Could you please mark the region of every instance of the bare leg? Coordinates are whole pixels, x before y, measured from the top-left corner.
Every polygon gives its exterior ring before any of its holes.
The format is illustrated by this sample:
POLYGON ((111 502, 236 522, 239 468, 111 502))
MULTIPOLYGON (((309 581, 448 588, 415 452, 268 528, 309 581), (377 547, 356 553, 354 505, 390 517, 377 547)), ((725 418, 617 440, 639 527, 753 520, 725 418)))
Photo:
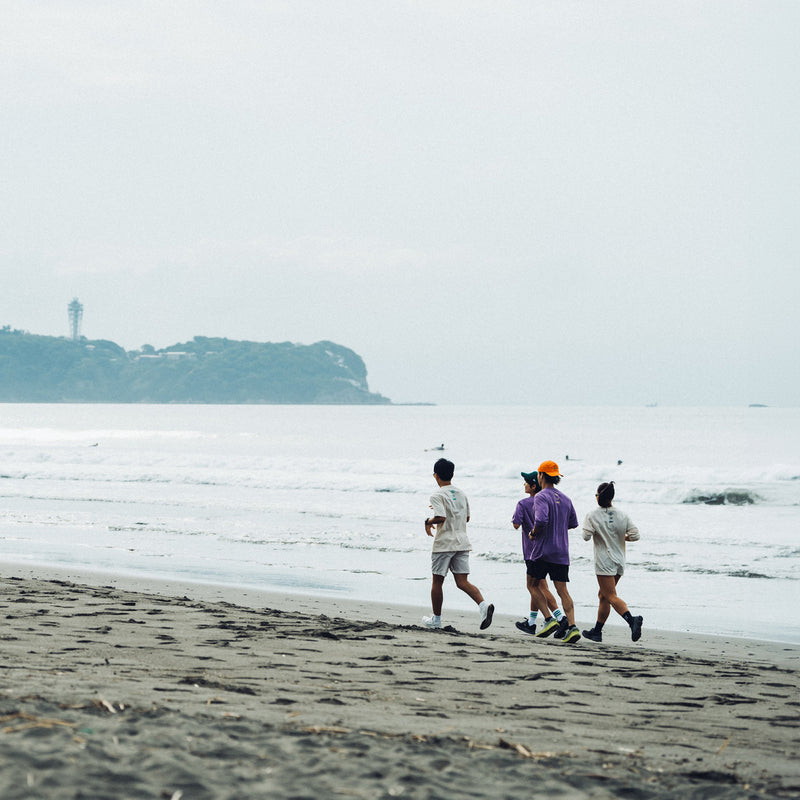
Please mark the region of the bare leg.
POLYGON ((528 585, 529 591, 531 595, 531 606, 532 610, 537 610, 543 614, 543 618, 547 619, 552 615, 547 603, 546 596, 543 592, 540 587, 544 579, 532 579, 528 585))
POLYGON ((556 590, 561 600, 563 611, 569 622, 570 626, 574 626, 574 605, 571 597, 568 591, 566 582, 558 581, 553 581, 556 590))
POLYGON ((458 588, 466 593, 476 604, 480 605, 484 599, 479 589, 468 580, 468 574, 454 574, 454 579, 458 588))
POLYGON ((610 576, 596 575, 599 586, 599 595, 598 622, 605 622, 608 617, 612 607, 621 616, 628 612, 628 608, 625 602, 616 594, 616 586, 621 576, 610 576))
MULTIPOLYGON (((555 598, 549 588, 546 579, 541 579, 539 583, 539 590, 544 598, 549 611, 553 611, 558 608, 558 604, 555 598)), ((527 575, 527 587, 531 596, 530 609, 534 613, 539 610, 537 605, 533 588, 534 579, 529 575, 527 575)), ((548 612, 545 616, 549 616, 548 612)))
POLYGON ((441 614, 443 603, 443 585, 445 576, 434 574, 432 576, 431 599, 432 608, 434 616, 441 616, 441 614))
POLYGON ((558 608, 558 604, 554 596, 548 587, 546 579, 542 579, 539 588, 545 598, 548 607, 551 612, 558 608))
POLYGON ((605 598, 601 589, 598 593, 599 603, 597 617, 597 622, 603 624, 607 621, 611 608, 610 603, 605 598))

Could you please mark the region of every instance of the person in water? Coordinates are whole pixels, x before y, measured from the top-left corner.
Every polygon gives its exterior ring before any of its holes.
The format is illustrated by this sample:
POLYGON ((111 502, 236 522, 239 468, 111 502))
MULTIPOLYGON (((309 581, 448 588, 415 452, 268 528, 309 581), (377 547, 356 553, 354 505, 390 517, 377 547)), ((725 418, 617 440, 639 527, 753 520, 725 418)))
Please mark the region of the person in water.
POLYGON ((596 578, 599 586, 599 604, 596 623, 593 629, 582 631, 584 638, 597 642, 602 642, 602 630, 612 607, 630 626, 632 642, 638 641, 642 633, 643 617, 631 614, 625 601, 617 594, 616 587, 624 572, 626 561, 625 546, 627 541, 637 541, 640 537, 639 531, 625 512, 613 507, 612 502, 615 495, 614 481, 602 483, 598 486, 596 496, 598 507, 587 515, 583 524, 583 540, 593 540, 596 578))

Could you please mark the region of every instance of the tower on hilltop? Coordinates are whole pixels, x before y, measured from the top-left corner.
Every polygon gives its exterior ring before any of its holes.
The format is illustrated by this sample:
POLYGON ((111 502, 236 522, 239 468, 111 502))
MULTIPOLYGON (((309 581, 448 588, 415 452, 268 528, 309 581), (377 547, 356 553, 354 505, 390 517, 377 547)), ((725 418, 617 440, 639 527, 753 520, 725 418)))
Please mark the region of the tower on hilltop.
POLYGON ((78 298, 74 298, 68 305, 68 309, 71 337, 75 341, 79 340, 83 313, 83 305, 79 302, 78 298))

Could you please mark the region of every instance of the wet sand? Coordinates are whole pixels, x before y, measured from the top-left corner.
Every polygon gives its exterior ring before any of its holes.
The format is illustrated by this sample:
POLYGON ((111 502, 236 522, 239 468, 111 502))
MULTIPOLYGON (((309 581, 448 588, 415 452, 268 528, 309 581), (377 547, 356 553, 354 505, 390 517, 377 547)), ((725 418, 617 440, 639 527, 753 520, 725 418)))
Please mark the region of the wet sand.
POLYGON ((32 570, 5 566, 0 572, 2 667, 0 674, 0 796, 4 798, 166 798, 172 800, 275 797, 288 798, 493 798, 543 795, 564 798, 675 798, 800 797, 800 646, 647 631, 640 642, 632 645, 622 628, 611 628, 603 644, 537 640, 516 631, 510 618, 498 614, 488 632, 478 632, 478 614, 454 614, 449 629, 433 632, 418 626, 420 609, 224 588, 89 575, 32 577, 32 570))

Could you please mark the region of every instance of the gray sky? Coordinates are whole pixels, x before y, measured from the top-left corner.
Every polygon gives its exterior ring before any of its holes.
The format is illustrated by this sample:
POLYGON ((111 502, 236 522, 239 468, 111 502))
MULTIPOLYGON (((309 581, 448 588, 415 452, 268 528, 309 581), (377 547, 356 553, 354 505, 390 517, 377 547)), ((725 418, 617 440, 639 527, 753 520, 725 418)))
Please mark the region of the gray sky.
POLYGON ((0 324, 43 334, 67 335, 67 304, 76 295, 84 305, 84 336, 114 340, 128 349, 175 344, 197 335, 306 343, 329 339, 354 349, 366 360, 371 388, 399 401, 601 404, 799 404, 800 262, 800 2, 564 2, 323 0, 319 2, 0 0, 0 271, 0 324))

